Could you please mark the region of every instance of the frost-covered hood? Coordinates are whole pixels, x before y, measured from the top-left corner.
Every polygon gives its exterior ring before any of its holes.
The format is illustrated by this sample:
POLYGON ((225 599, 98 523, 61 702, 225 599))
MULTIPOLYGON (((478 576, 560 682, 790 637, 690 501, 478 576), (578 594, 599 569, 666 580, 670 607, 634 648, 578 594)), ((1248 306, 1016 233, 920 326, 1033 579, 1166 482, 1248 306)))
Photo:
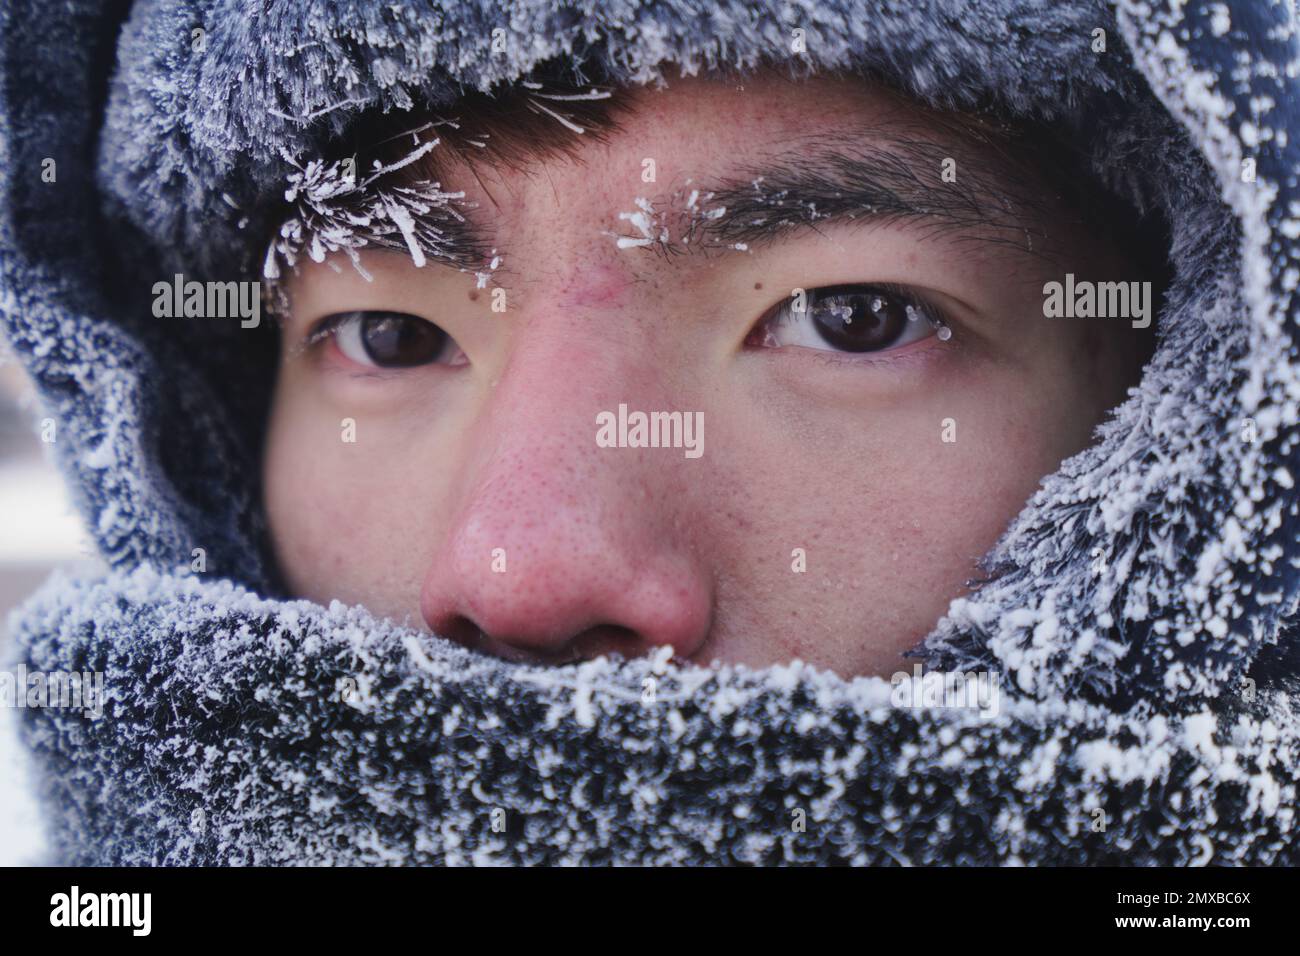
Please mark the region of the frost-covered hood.
POLYGON ((29 667, 103 669, 111 700, 100 722, 54 710, 26 712, 58 855, 81 862, 294 862, 821 860, 878 861, 1291 860, 1298 728, 1289 703, 1300 669, 1293 628, 1300 577, 1295 501, 1300 354, 1300 40, 1289 0, 1182 3, 933 0, 919 3, 781 2, 372 3, 181 0, 9 2, 0 15, 0 320, 58 424, 56 451, 112 572, 103 582, 52 581, 14 621, 29 667), (152 318, 149 290, 176 270, 207 279, 253 278, 292 157, 308 158, 364 108, 450 102, 462 91, 515 81, 554 57, 582 60, 616 83, 752 65, 788 47, 794 28, 807 36, 797 69, 859 67, 932 104, 1048 121, 1085 143, 1096 174, 1127 201, 1168 221, 1173 279, 1157 318, 1159 344, 1139 386, 1087 449, 1050 476, 987 559, 991 583, 954 605, 919 651, 932 667, 1001 674, 1005 701, 996 717, 961 709, 899 707, 886 681, 843 681, 802 667, 696 670, 658 660, 543 670, 488 660, 353 609, 283 600, 268 556, 256 464, 271 373, 228 331, 152 318), (205 549, 207 572, 188 574, 193 548, 205 549))

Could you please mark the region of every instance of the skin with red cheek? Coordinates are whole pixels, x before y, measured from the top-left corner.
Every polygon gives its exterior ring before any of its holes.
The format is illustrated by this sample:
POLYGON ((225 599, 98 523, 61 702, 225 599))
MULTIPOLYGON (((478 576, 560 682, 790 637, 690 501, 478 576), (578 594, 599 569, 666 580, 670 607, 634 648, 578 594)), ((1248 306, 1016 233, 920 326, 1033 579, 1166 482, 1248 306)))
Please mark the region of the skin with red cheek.
MULTIPOLYGON (((301 343, 320 320, 337 313, 402 314, 445 330, 464 360, 396 369, 368 367, 347 356, 337 334, 286 355, 279 372, 264 459, 267 508, 281 568, 295 593, 321 602, 341 599, 509 658, 555 663, 607 652, 638 654, 667 643, 684 659, 764 665, 798 658, 848 674, 893 672, 978 572, 978 563, 1045 476, 1080 449, 1138 371, 1137 350, 1116 329, 1042 318, 1042 285, 1066 269, 1015 249, 958 242, 900 224, 834 225, 758 248, 666 256, 650 248, 618 248, 638 196, 685 190, 708 173, 759 161, 776 144, 839 129, 847 116, 897 115, 897 99, 829 77, 800 83, 755 80, 744 89, 697 79, 635 94, 638 105, 606 143, 585 145, 579 158, 544 159, 533 169, 449 169, 444 186, 464 190, 505 263, 492 275, 508 306, 500 313, 472 276, 433 264, 418 270, 399 252, 363 252, 370 283, 347 266, 307 263, 288 285, 293 306, 281 329, 287 344, 301 343), (878 282, 918 290, 942 307, 951 337, 925 334, 895 348, 851 354, 821 343, 769 345, 752 334, 793 290, 839 287, 878 282), (681 448, 601 447, 596 417, 620 406, 703 416, 703 454, 689 458, 681 448), (658 157, 658 186, 640 179, 646 156, 658 157), (341 440, 343 420, 355 422, 355 442, 341 440)), ((1057 243, 1075 275, 1114 275, 1114 254, 1094 240, 1065 235, 1057 243)))

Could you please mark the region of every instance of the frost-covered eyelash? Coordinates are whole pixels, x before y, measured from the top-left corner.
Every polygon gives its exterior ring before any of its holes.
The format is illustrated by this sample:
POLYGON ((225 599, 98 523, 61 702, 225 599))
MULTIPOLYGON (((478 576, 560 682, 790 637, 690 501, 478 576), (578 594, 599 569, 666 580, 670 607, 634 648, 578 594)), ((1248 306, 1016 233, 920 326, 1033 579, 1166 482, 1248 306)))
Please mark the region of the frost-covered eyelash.
POLYGON ((302 340, 293 347, 289 353, 288 358, 293 358, 317 348, 322 343, 336 335, 346 321, 358 321, 368 314, 380 314, 379 310, 352 310, 331 314, 316 322, 302 340))
MULTIPOLYGON (((357 309, 329 314, 315 323, 300 342, 292 348, 287 357, 291 359, 314 350, 329 339, 336 338, 348 323, 364 321, 369 316, 395 316, 428 324, 446 336, 445 329, 433 322, 420 316, 394 310, 382 309, 357 309)), ((387 378, 409 370, 403 367, 386 367, 382 365, 376 365, 359 372, 353 372, 354 376, 377 378, 387 378)), ((340 344, 340 348, 346 355, 347 349, 340 344)))
POLYGON ((341 313, 336 313, 326 317, 316 324, 303 339, 302 346, 307 349, 314 348, 320 343, 336 335, 340 326, 347 321, 360 321, 364 313, 356 311, 341 313))
MULTIPOLYGON (((843 294, 876 290, 893 295, 907 303, 906 310, 909 318, 924 319, 930 322, 941 342, 951 338, 952 330, 947 321, 944 311, 927 298, 909 287, 889 282, 861 282, 857 283, 838 283, 832 286, 817 287, 807 290, 810 295, 843 294)), ((789 303, 787 298, 771 311, 769 320, 781 324, 793 321, 796 315, 785 306, 789 303)))

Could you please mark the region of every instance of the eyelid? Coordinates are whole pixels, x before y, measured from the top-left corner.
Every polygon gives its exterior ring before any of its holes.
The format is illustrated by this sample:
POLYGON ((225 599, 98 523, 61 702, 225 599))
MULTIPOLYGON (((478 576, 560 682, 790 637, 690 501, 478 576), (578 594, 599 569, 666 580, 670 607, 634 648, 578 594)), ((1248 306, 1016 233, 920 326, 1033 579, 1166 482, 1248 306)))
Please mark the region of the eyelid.
POLYGON ((299 349, 314 350, 327 340, 334 339, 329 354, 339 353, 337 360, 326 363, 331 366, 346 365, 351 375, 384 376, 406 374, 424 367, 457 367, 469 364, 467 355, 454 338, 440 325, 418 314, 392 309, 354 309, 330 314, 318 320, 309 331, 299 349), (405 324, 419 323, 427 329, 420 334, 433 334, 434 352, 411 361, 386 362, 374 354, 365 337, 370 329, 369 322, 380 318, 388 325, 395 319, 405 324))
POLYGON ((301 343, 303 348, 311 348, 333 335, 344 320, 363 314, 358 310, 348 312, 334 313, 326 316, 314 323, 308 330, 301 343))
MULTIPOLYGON (((787 325, 809 320, 813 297, 828 298, 838 295, 862 294, 870 290, 877 290, 899 298, 919 312, 916 321, 928 322, 931 334, 925 338, 935 337, 945 341, 951 337, 952 323, 949 319, 947 311, 921 290, 894 282, 859 281, 855 282, 843 282, 811 287, 803 290, 809 301, 804 311, 795 313, 792 309, 794 294, 784 297, 766 311, 757 323, 756 328, 787 325)), ((833 347, 812 350, 850 356, 855 361, 865 360, 868 356, 881 357, 926 340, 922 338, 885 348, 860 352, 841 352, 833 347)))
MULTIPOLYGON (((285 354, 285 361, 309 357, 315 358, 319 353, 321 346, 333 339, 344 322, 364 314, 364 310, 353 310, 337 313, 333 313, 311 323, 300 341, 285 354)), ((369 372, 381 372, 386 370, 375 368, 369 372)))
MULTIPOLYGON (((915 303, 922 318, 928 318, 934 326, 949 325, 945 311, 921 291, 909 286, 891 282, 865 282, 836 283, 831 285, 811 287, 803 290, 809 296, 816 294, 823 297, 839 294, 856 294, 865 289, 880 290, 915 303)), ((794 295, 790 295, 785 297, 768 311, 773 313, 788 306, 794 295)))
POLYGON ((348 321, 361 319, 369 315, 396 315, 422 321, 441 329, 442 327, 421 316, 391 309, 353 309, 329 314, 316 321, 310 326, 298 349, 307 350, 312 348, 336 334, 341 326, 348 321))

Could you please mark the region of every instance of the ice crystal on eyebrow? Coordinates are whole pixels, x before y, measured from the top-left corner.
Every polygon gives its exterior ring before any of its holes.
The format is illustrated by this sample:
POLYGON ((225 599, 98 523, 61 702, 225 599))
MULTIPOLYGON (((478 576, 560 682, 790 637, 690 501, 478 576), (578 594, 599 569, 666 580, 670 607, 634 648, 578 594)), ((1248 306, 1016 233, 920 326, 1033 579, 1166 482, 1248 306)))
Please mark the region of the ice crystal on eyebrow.
POLYGON ((314 262, 323 262, 328 254, 343 251, 367 282, 372 278, 362 265, 357 250, 368 246, 407 249, 418 268, 432 257, 464 268, 477 257, 448 225, 465 220, 456 207, 466 194, 443 190, 438 182, 426 181, 404 184, 383 182, 391 174, 412 165, 439 145, 439 138, 419 141, 419 133, 433 124, 429 124, 408 133, 417 145, 401 159, 386 165, 375 159, 368 175, 361 179, 347 158, 330 162, 315 158, 304 163, 282 148, 281 155, 290 168, 284 195, 292 211, 266 249, 262 275, 274 292, 273 301, 283 304, 278 283, 282 276, 282 265, 293 269, 304 254, 314 262))
MULTIPOLYGON (((344 251, 361 276, 372 278, 362 266, 358 250, 368 246, 406 249, 418 268, 432 257, 466 271, 473 269, 479 288, 484 288, 501 259, 496 257, 486 271, 474 268, 483 260, 482 249, 465 238, 471 231, 456 205, 467 205, 464 192, 445 191, 438 182, 386 182, 384 178, 417 162, 442 142, 437 136, 422 142, 419 134, 442 125, 459 131, 460 124, 444 117, 387 138, 384 143, 410 135, 414 147, 402 158, 386 166, 376 159, 364 179, 346 160, 313 159, 305 162, 281 148, 280 155, 291 168, 286 177, 285 198, 292 210, 266 249, 263 264, 269 306, 274 312, 287 305, 279 283, 284 267, 294 268, 303 255, 320 263, 331 253, 344 251)), ((550 117, 578 135, 586 130, 552 103, 608 99, 613 92, 593 87, 581 93, 552 93, 535 81, 523 81, 529 108, 550 117)), ((478 149, 487 149, 486 135, 465 141, 478 149)))
MULTIPOLYGON (((618 213, 619 220, 627 222, 640 234, 634 236, 606 233, 614 238, 619 249, 652 247, 667 251, 680 251, 696 238, 697 225, 701 222, 719 219, 727 213, 726 206, 703 207, 715 194, 694 188, 686 194, 684 186, 667 198, 656 203, 644 197, 634 199, 635 211, 618 213)), ((740 251, 747 251, 748 247, 745 243, 727 242, 715 244, 740 251)), ((714 245, 710 240, 696 245, 714 245)), ((689 186, 692 182, 689 178, 684 185, 689 186)))
MULTIPOLYGON (((727 186, 718 192, 691 188, 691 178, 669 197, 654 204, 640 197, 636 201, 639 212, 620 213, 619 218, 632 223, 641 232, 641 236, 623 236, 613 233, 620 249, 652 246, 669 252, 710 249, 750 252, 754 242, 772 234, 778 228, 799 225, 810 225, 833 216, 835 211, 819 209, 817 199, 805 200, 791 198, 792 189, 763 190, 764 177, 758 176, 746 188, 727 186)), ((870 206, 853 207, 862 214, 876 212, 870 206)))
POLYGON ((658 244, 665 246, 671 242, 668 227, 659 223, 652 203, 644 197, 638 197, 635 201, 637 212, 619 212, 618 219, 629 222, 641 236, 616 236, 617 246, 621 249, 643 247, 658 244))
POLYGON ((502 257, 498 253, 496 248, 492 248, 489 254, 491 257, 488 263, 487 271, 479 271, 475 273, 476 283, 476 289, 485 289, 492 275, 500 266, 502 257))

